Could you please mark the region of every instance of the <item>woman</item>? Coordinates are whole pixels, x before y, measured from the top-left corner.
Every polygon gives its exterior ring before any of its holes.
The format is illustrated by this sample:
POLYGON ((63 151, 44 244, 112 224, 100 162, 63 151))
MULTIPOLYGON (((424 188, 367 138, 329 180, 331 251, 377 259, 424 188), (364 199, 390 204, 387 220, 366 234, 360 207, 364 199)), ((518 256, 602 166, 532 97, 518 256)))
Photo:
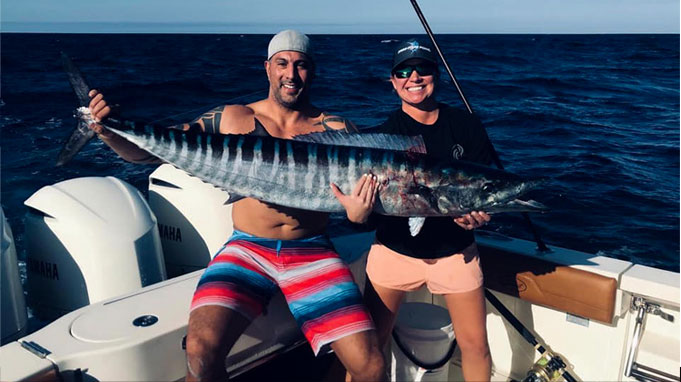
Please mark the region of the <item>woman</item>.
MULTIPOLYGON (((371 225, 376 224, 376 241, 369 253, 367 267, 368 282, 365 299, 377 327, 380 344, 385 345, 393 328, 397 311, 407 291, 416 290, 425 284, 432 293, 444 295, 462 356, 463 376, 468 381, 490 380, 491 361, 487 339, 485 302, 477 248, 472 231, 490 220, 490 216, 483 212, 473 212, 457 218, 427 218, 420 232, 414 237, 410 236, 407 218, 373 215, 371 225)), ((422 134, 428 154, 447 160, 462 159, 490 165, 492 158, 488 138, 478 119, 470 114, 437 102, 435 96, 438 73, 437 60, 432 49, 415 41, 410 41, 400 45, 394 53, 391 80, 394 89, 401 100, 401 107, 390 115, 386 122, 378 128, 380 132, 413 136, 422 134)))

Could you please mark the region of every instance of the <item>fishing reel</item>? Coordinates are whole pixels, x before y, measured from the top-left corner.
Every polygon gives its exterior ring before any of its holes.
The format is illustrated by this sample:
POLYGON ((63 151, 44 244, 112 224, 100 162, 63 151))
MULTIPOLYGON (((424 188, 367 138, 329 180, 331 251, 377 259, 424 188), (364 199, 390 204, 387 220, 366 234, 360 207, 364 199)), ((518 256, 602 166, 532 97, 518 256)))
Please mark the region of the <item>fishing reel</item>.
POLYGON ((521 382, 554 382, 560 380, 565 370, 566 365, 560 356, 555 355, 547 350, 541 356, 528 372, 526 377, 521 382))

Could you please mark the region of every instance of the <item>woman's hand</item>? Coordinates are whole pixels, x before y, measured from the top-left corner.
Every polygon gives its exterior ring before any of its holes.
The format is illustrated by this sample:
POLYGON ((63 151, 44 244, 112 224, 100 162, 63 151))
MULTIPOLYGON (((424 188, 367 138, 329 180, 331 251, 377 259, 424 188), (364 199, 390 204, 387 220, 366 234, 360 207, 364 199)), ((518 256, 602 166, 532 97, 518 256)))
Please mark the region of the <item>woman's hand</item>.
POLYGON ((471 213, 454 218, 454 222, 463 228, 467 230, 471 230, 482 226, 491 220, 491 216, 484 212, 474 211, 471 213))
POLYGON ((364 174, 355 186, 354 190, 350 194, 346 195, 340 190, 336 184, 332 183, 330 184, 332 191, 346 211, 348 219, 352 222, 358 224, 362 224, 366 222, 373 208, 380 184, 379 184, 375 175, 364 174))

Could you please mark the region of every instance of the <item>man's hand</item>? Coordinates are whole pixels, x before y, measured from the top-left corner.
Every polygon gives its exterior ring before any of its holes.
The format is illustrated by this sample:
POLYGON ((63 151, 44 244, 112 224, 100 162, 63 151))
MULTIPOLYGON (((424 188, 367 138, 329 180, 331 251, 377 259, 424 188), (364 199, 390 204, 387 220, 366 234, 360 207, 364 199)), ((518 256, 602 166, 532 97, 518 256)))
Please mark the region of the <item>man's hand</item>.
MULTIPOLYGON (((90 111, 95 121, 100 122, 106 118, 111 112, 111 107, 107 105, 107 103, 103 96, 103 94, 99 93, 96 89, 92 89, 89 93, 91 100, 89 106, 90 111)), ((101 124, 97 123, 98 124, 92 124, 88 127, 94 131, 101 137, 102 136, 106 138, 111 138, 114 134, 106 130, 101 124)))
POLYGON ((365 223, 370 215, 374 205, 377 193, 379 189, 379 184, 375 175, 364 174, 357 183, 353 191, 349 195, 345 195, 334 182, 330 184, 332 191, 341 204, 345 209, 349 220, 354 223, 359 224, 365 223))
POLYGON ((454 219, 454 222, 464 229, 469 230, 475 229, 480 227, 491 220, 491 216, 484 212, 473 211, 469 214, 463 215, 454 219))

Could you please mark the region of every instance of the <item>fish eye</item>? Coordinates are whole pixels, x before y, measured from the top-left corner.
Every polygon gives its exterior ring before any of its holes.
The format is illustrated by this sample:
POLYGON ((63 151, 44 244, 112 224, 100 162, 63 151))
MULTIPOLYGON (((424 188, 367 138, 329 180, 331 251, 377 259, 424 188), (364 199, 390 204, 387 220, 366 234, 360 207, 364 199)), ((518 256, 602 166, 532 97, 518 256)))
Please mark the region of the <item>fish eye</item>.
POLYGON ((482 188, 483 191, 490 191, 492 188, 492 184, 488 182, 489 183, 485 183, 482 188))

